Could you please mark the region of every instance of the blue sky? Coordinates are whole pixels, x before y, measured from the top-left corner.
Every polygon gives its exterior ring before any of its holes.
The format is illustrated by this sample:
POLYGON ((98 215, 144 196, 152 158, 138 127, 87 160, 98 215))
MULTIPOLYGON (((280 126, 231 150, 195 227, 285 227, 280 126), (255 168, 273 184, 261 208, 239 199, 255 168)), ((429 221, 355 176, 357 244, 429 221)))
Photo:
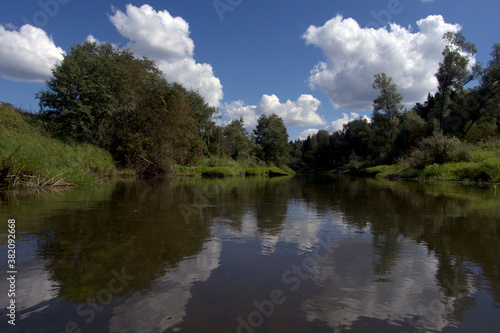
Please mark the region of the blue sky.
POLYGON ((370 116, 371 103, 377 92, 371 88, 374 73, 384 72, 393 77, 408 106, 424 100, 427 93, 435 91, 435 74, 444 45, 440 36, 447 31, 460 31, 479 49, 475 60, 484 64, 488 63, 493 43, 498 42, 500 2, 491 0, 468 1, 464 0, 381 0, 308 0, 268 1, 260 0, 177 0, 120 2, 87 0, 4 0, 0 6, 0 100, 35 112, 39 109, 34 94, 44 88, 52 66, 62 58, 61 53, 68 53, 71 46, 89 40, 112 43, 128 47, 138 56, 145 55, 155 60, 169 81, 178 81, 190 88, 198 90, 210 104, 221 110, 222 122, 243 116, 250 129, 262 113, 277 113, 285 120, 291 140, 323 128, 332 132, 341 128, 342 124, 357 117, 370 116))

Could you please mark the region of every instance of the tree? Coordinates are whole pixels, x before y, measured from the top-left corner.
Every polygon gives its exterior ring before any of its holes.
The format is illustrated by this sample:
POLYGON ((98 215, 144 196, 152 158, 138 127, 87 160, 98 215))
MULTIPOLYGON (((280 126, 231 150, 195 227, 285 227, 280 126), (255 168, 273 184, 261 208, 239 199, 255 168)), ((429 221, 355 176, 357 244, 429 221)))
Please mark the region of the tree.
POLYGON ((249 158, 253 143, 244 127, 244 121, 242 116, 240 119, 236 119, 231 121, 231 123, 225 126, 222 131, 223 138, 221 144, 221 149, 224 155, 228 156, 236 160, 249 158))
POLYGON ((477 51, 474 44, 466 41, 465 37, 460 32, 446 32, 443 37, 446 42, 446 46, 442 53, 443 57, 443 61, 439 64, 439 68, 436 76, 438 83, 438 90, 437 94, 439 106, 439 129, 443 132, 443 121, 446 114, 452 93, 461 91, 466 84, 473 80, 478 68, 476 66, 472 71, 469 65, 471 60, 477 51))
POLYGON ((207 156, 215 155, 218 153, 220 132, 220 128, 216 125, 215 121, 218 117, 219 112, 216 108, 209 105, 197 91, 191 90, 187 90, 181 85, 177 83, 174 83, 178 88, 183 90, 190 108, 192 109, 197 122, 197 127, 198 133, 201 138, 203 145, 203 153, 207 156))
POLYGON ((317 131, 319 132, 314 135, 316 135, 317 145, 318 145, 315 151, 314 158, 314 162, 315 160, 314 166, 318 168, 327 168, 327 169, 331 167, 333 163, 333 159, 331 153, 330 139, 330 135, 327 130, 322 130, 317 131))
POLYGON ((480 85, 470 90, 469 95, 468 107, 469 117, 469 122, 465 128, 463 135, 465 137, 469 131, 476 123, 487 122, 494 122, 499 123, 500 119, 500 43, 494 43, 491 55, 492 58, 489 63, 487 68, 481 72, 480 85))
POLYGON ((344 137, 347 142, 348 147, 351 152, 360 157, 367 157, 369 153, 370 141, 372 135, 371 132, 371 127, 366 119, 357 119, 343 125, 343 129, 344 137))
POLYGON ((51 129, 60 136, 105 147, 109 146, 109 133, 111 129, 111 119, 113 115, 129 108, 133 107, 135 95, 131 91, 126 65, 137 64, 146 72, 159 73, 153 63, 146 59, 135 59, 130 50, 116 49, 108 43, 101 44, 85 42, 71 48, 71 53, 65 56, 62 62, 52 70, 52 76, 47 82, 48 89, 37 94, 41 111, 51 123, 51 129))
POLYGON ((289 158, 288 133, 283 121, 280 117, 275 114, 268 116, 264 114, 258 119, 258 124, 254 130, 255 140, 256 143, 261 149, 258 157, 269 163, 274 163, 279 166, 287 163, 289 158))
POLYGON ((436 101, 435 96, 430 93, 429 93, 427 97, 427 99, 423 104, 421 103, 417 103, 414 107, 414 109, 421 118, 425 120, 430 120, 430 116, 435 107, 436 103, 436 101))
POLYGON ((397 85, 393 82, 391 77, 389 77, 384 73, 374 75, 376 76, 372 87, 380 91, 380 95, 374 100, 373 104, 374 112, 373 110, 371 129, 372 127, 371 150, 377 162, 381 163, 392 162, 391 149, 396 138, 399 133, 400 115, 400 110, 404 107, 401 103, 403 96, 397 92, 397 85))
POLYGON ((424 137, 432 133, 430 126, 422 118, 414 108, 413 110, 405 111, 402 113, 400 126, 399 133, 396 138, 392 147, 395 156, 402 156, 408 153, 412 148, 416 146, 419 141, 424 137))
POLYGON ((374 117, 382 112, 384 117, 388 120, 390 120, 398 117, 400 110, 404 107, 401 103, 403 96, 397 92, 397 85, 393 82, 392 78, 388 76, 384 73, 374 75, 375 79, 372 86, 374 90, 375 89, 380 91, 380 95, 375 99, 373 103, 374 117))
POLYGON ((203 116, 205 104, 196 98, 196 94, 192 93, 189 101, 186 89, 178 84, 170 85, 153 62, 145 58, 137 59, 129 50, 114 47, 108 43, 102 44, 86 42, 71 48, 71 53, 65 56, 62 62, 53 69, 52 76, 47 83, 48 88, 36 95, 40 101, 41 115, 50 131, 61 137, 100 146, 111 152, 119 166, 131 167, 140 173, 153 174, 169 172, 171 163, 187 164, 194 163, 202 152, 202 136, 199 128, 202 121, 212 116, 212 110, 203 116), (194 110, 201 110, 198 115, 194 110))

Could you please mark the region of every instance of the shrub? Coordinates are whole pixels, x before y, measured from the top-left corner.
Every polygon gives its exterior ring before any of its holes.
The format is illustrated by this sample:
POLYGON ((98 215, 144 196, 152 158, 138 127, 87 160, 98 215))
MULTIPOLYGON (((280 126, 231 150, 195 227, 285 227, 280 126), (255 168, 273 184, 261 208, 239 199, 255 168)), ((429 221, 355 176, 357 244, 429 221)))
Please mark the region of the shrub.
POLYGON ((480 171, 483 176, 484 174, 486 179, 482 179, 482 180, 494 182, 500 182, 500 158, 498 157, 492 157, 482 162, 480 167, 480 171))
POLYGON ((422 139, 416 148, 412 151, 408 157, 404 158, 399 162, 401 166, 412 166, 420 169, 433 164, 442 164, 448 162, 472 161, 472 154, 469 146, 461 142, 458 138, 445 136, 441 133, 437 133, 432 136, 422 139))

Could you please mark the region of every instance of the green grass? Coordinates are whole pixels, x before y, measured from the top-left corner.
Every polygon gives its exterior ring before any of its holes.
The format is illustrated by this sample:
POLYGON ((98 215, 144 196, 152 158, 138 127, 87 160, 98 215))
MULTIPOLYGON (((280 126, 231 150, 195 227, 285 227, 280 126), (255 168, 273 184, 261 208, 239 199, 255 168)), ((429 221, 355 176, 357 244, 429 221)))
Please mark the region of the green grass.
POLYGON ((358 171, 358 175, 379 178, 389 178, 393 176, 400 178, 429 180, 438 181, 452 181, 500 183, 500 141, 493 141, 489 142, 484 142, 474 145, 462 143, 467 150, 467 158, 461 161, 449 162, 441 164, 436 163, 420 168, 403 163, 392 165, 383 165, 362 169, 358 171))
POLYGON ((18 175, 14 184, 14 177, 7 178, 10 188, 14 185, 18 186, 36 187, 64 185, 94 185, 103 183, 103 178, 119 174, 110 153, 91 145, 65 142, 51 137, 40 128, 31 115, 22 113, 6 104, 0 104, 0 170, 8 170, 9 175, 18 175), (26 177, 21 177, 22 173, 26 177))
POLYGON ((237 161, 228 158, 212 157, 203 160, 196 166, 190 167, 175 165, 172 166, 172 170, 176 176, 206 176, 217 177, 252 176, 266 176, 289 175, 295 174, 293 170, 286 166, 279 168, 274 165, 267 165, 260 161, 249 160, 241 161, 237 161))
POLYGON ((386 178, 390 176, 388 175, 396 174, 398 171, 396 167, 392 165, 381 165, 377 166, 360 169, 357 174, 361 176, 367 177, 386 178))

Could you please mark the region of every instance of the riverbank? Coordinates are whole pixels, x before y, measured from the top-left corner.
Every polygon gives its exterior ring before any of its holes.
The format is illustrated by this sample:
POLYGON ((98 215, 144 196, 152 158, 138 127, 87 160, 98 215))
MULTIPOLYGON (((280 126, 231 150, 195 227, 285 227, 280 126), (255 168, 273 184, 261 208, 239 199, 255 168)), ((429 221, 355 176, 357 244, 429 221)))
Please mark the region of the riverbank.
POLYGON ((106 178, 132 175, 131 171, 116 168, 112 156, 104 150, 92 145, 61 141, 52 137, 44 131, 38 120, 31 114, 20 112, 8 104, 0 104, 0 188, 6 189, 19 188, 30 188, 97 185, 102 184, 106 178))
POLYGON ((459 158, 453 161, 442 163, 434 163, 426 165, 417 165, 410 159, 402 159, 400 162, 393 165, 382 165, 361 169, 356 172, 356 175, 380 178, 397 179, 406 179, 430 181, 455 181, 477 183, 500 183, 500 141, 491 141, 475 144, 468 144, 459 158))
MULTIPOLYGON (((39 119, 34 115, 20 111, 8 104, 1 103, 0 108, 0 189, 39 188, 100 185, 107 179, 122 177, 130 177, 135 175, 134 170, 123 170, 116 168, 114 160, 110 153, 93 145, 62 141, 45 132, 39 119)), ((195 166, 186 166, 172 165, 172 172, 173 176, 205 177, 262 176, 284 176, 293 175, 294 171, 286 166, 280 167, 266 164, 261 161, 236 161, 232 159, 213 157, 203 159, 195 166)))
POLYGON ((242 176, 289 176, 295 174, 295 172, 287 166, 278 167, 274 165, 267 165, 261 161, 236 161, 232 159, 213 157, 204 159, 196 166, 189 167, 176 165, 172 166, 172 170, 175 176, 194 177, 209 177, 216 178, 242 176))

